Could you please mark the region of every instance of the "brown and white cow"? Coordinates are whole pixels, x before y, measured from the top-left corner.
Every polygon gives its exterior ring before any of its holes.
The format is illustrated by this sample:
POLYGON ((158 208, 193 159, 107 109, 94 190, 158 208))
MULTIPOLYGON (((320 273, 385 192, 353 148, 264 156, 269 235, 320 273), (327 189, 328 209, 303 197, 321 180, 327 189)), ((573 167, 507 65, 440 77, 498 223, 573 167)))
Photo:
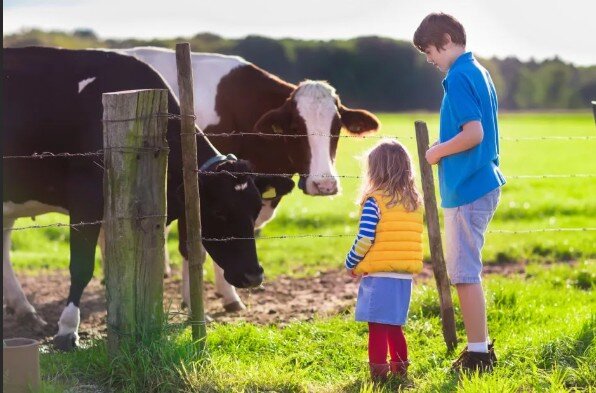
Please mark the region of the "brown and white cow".
MULTIPOLYGON (((326 82, 306 80, 297 85, 286 82, 238 56, 201 53, 192 53, 192 64, 194 83, 194 108, 198 126, 207 134, 260 132, 271 136, 211 136, 210 140, 220 150, 232 153, 251 162, 258 173, 286 174, 302 174, 298 186, 305 193, 311 195, 333 195, 338 192, 339 182, 334 165, 339 133, 342 127, 352 133, 359 134, 378 131, 379 125, 377 118, 368 111, 351 109, 341 104, 335 89, 326 82)), ((179 96, 175 52, 167 49, 151 47, 138 47, 118 51, 138 58, 155 68, 170 85, 175 95, 179 96)), ((223 280, 221 269, 215 265, 215 288, 223 297, 224 308, 231 311, 245 308, 233 287, 223 280)), ((273 196, 264 203, 255 226, 260 228, 273 217, 274 210, 282 197, 273 196)), ((183 275, 183 297, 188 305, 187 264, 184 260, 183 275)))

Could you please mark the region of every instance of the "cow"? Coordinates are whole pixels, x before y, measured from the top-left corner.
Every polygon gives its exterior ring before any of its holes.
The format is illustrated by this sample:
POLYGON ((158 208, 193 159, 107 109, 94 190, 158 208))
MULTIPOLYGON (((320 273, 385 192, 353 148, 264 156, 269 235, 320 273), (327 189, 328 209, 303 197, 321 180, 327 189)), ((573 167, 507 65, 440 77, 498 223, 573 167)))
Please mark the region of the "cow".
MULTIPOLYGON (((210 139, 216 147, 248 159, 257 173, 286 174, 300 174, 298 187, 307 195, 332 195, 338 192, 339 183, 334 164, 340 130, 342 126, 354 135, 378 131, 379 120, 368 111, 350 109, 342 104, 334 88, 325 82, 306 80, 297 85, 291 84, 239 57, 205 53, 191 53, 194 78, 194 109, 197 119, 196 123, 207 135, 237 133, 262 133, 268 136, 211 136, 210 139)), ((152 47, 137 47, 118 51, 138 58, 154 67, 170 85, 175 95, 179 94, 176 70, 175 52, 168 49, 152 47)), ((222 295, 224 308, 228 311, 242 310, 244 306, 233 287, 226 282, 219 267, 214 265, 216 291, 222 295)), ((269 193, 265 195, 263 206, 255 227, 260 228, 273 217, 282 195, 269 193)), ((188 305, 187 262, 183 262, 183 301, 188 305)))
MULTIPOLYGON (((80 317, 79 305, 83 291, 93 275, 95 250, 103 212, 103 157, 99 155, 80 155, 102 150, 102 93, 140 89, 169 89, 167 83, 148 65, 132 57, 104 51, 28 47, 15 49, 3 48, 2 131, 3 155, 3 293, 7 311, 15 314, 17 318, 40 328, 46 324, 26 298, 15 276, 10 260, 10 229, 18 217, 33 216, 49 212, 61 212, 69 215, 71 223, 96 223, 70 228, 70 290, 53 342, 57 348, 67 350, 77 346, 80 317), (72 154, 42 159, 8 159, 15 156, 27 156, 43 152, 72 154)), ((294 185, 291 180, 275 177, 255 177, 246 173, 253 171, 248 161, 221 154, 204 135, 197 133, 197 152, 199 166, 218 175, 199 175, 201 215, 204 239, 253 237, 255 222, 262 206, 261 193, 271 187, 282 194, 294 185)), ((225 279, 237 287, 251 287, 261 285, 264 271, 258 261, 254 240, 237 240, 227 241, 203 240, 205 249, 223 270, 225 279)), ((169 147, 167 179, 167 224, 177 219, 184 225, 184 197, 179 119, 170 118, 167 123, 167 140, 169 147)), ((168 112, 174 114, 180 114, 178 100, 169 92, 168 112)), ((187 260, 186 239, 181 237, 180 251, 187 260)))

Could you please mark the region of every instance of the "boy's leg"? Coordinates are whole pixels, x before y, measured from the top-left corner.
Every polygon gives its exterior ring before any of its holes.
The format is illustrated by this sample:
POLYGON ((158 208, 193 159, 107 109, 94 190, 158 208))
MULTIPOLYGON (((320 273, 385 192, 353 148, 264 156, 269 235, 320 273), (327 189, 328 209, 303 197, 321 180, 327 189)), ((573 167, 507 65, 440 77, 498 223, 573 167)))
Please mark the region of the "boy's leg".
POLYGON ((497 205, 501 190, 495 189, 472 203, 454 208, 445 209, 446 259, 448 274, 451 282, 457 289, 468 340, 468 348, 459 358, 454 366, 470 364, 474 368, 473 364, 478 363, 483 368, 492 367, 492 363, 485 367, 485 357, 489 356, 487 337, 486 306, 481 280, 482 263, 480 254, 484 244, 484 235, 497 205), (469 360, 473 357, 478 357, 479 362, 469 360), (479 355, 469 355, 475 353, 479 355))
POLYGON ((482 284, 457 284, 456 287, 458 294, 463 319, 469 345, 470 344, 478 344, 483 343, 485 348, 467 348, 475 352, 488 352, 487 333, 486 308, 482 284))

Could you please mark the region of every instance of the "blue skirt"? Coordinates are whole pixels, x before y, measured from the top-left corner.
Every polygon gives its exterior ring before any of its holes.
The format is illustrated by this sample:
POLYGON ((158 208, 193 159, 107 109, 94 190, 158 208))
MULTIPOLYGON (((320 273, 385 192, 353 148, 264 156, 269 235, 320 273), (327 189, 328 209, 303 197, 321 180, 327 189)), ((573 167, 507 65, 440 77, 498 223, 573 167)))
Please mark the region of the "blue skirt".
POLYGON ((401 278, 365 276, 361 280, 358 293, 355 314, 356 321, 371 322, 395 325, 404 325, 406 321, 409 309, 412 289, 412 279, 401 279, 401 278))

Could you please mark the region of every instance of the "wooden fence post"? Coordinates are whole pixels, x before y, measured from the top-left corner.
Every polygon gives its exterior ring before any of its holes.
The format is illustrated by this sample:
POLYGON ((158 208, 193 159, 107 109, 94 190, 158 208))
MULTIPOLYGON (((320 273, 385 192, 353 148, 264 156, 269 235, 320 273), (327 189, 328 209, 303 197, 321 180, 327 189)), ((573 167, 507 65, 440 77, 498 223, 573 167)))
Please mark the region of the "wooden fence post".
POLYGON ((425 154, 429 147, 429 141, 428 130, 425 122, 419 121, 415 121, 415 127, 419 161, 420 165, 428 233, 432 264, 434 274, 439 295, 443 335, 449 352, 457 346, 457 340, 455 324, 454 312, 449 283, 447 275, 441 240, 440 228, 432 169, 426 160, 425 154))
POLYGON ((193 77, 191 65, 190 43, 181 43, 176 45, 176 56, 180 97, 181 131, 186 221, 189 277, 191 318, 193 340, 198 341, 200 351, 205 348, 206 332, 203 298, 203 269, 206 253, 202 245, 202 235, 200 213, 200 204, 198 178, 197 137, 195 129, 193 85, 193 77))
POLYGON ((105 255, 108 339, 108 350, 111 357, 115 356, 126 342, 137 342, 148 338, 153 339, 161 333, 163 321, 163 285, 166 209, 166 181, 168 150, 166 135, 167 118, 156 114, 167 113, 168 90, 138 90, 103 94, 102 100, 104 109, 104 211, 105 255))

